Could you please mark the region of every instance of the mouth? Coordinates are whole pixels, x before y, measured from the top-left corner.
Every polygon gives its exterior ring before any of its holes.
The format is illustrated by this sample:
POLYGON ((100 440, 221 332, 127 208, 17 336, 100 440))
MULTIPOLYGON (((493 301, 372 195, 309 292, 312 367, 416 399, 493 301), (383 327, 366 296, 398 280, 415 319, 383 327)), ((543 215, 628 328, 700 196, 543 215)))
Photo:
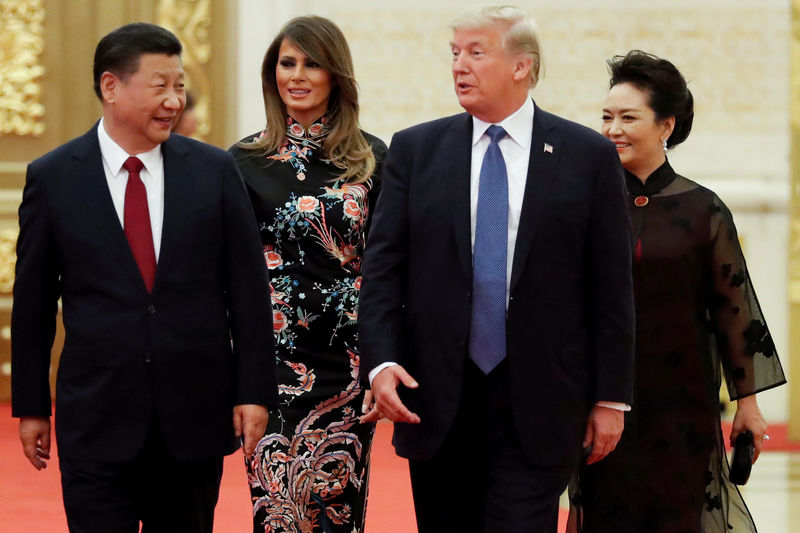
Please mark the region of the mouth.
POLYGON ((473 88, 473 86, 465 82, 459 81, 457 81, 455 85, 456 85, 456 90, 459 92, 463 92, 467 91, 472 88, 473 88))
POLYGON ((291 89, 291 87, 288 91, 290 95, 297 97, 302 97, 307 95, 311 93, 310 89, 301 88, 291 89))
POLYGON ((175 119, 175 117, 155 117, 154 120, 161 125, 165 127, 171 127, 175 119))
POLYGON ((620 151, 630 147, 631 145, 630 143, 624 142, 616 142, 614 143, 618 152, 619 151, 620 151))

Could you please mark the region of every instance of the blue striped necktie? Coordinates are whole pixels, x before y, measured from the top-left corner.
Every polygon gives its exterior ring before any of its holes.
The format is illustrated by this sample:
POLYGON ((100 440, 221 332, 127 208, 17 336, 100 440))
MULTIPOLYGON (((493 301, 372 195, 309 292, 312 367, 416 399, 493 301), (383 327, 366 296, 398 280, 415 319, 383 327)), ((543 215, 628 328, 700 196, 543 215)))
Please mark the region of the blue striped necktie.
POLYGON ((502 127, 491 125, 486 132, 491 140, 483 160, 480 175, 473 258, 472 307, 469 346, 470 357, 486 375, 506 357, 506 282, 508 227, 508 183, 506 167, 498 142, 506 133, 502 127))

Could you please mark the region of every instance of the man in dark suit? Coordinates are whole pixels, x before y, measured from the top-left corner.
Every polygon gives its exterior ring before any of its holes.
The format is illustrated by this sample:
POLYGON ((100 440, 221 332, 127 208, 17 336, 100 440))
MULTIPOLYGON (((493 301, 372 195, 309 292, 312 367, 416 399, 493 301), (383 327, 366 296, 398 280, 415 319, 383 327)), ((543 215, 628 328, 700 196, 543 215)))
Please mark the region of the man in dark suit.
POLYGON ((386 416, 395 422, 394 444, 399 455, 408 457, 419 532, 556 532, 558 500, 584 448, 591 448, 588 462, 598 461, 612 450, 621 435, 624 411, 631 398, 633 310, 628 216, 623 194, 623 174, 614 146, 597 133, 538 109, 527 95, 539 76, 539 44, 532 21, 518 8, 486 8, 463 15, 453 22, 453 75, 459 102, 467 113, 415 126, 395 134, 385 163, 382 194, 373 219, 366 254, 359 317, 362 368, 371 381, 376 405, 362 418, 368 422, 386 416))
POLYGON ((65 342, 59 365, 56 390, 56 429, 66 515, 71 532, 122 533, 144 532, 211 532, 224 455, 234 452, 242 438, 245 454, 252 454, 267 425, 267 408, 277 397, 266 270, 251 206, 233 160, 225 151, 170 133, 185 103, 180 42, 169 30, 138 22, 116 29, 101 40, 95 50, 94 85, 103 107, 103 118, 88 132, 29 164, 20 212, 20 228, 12 321, 12 414, 20 419, 20 434, 25 454, 37 469, 45 468, 50 448, 50 397, 48 379, 58 300, 62 299, 65 342))

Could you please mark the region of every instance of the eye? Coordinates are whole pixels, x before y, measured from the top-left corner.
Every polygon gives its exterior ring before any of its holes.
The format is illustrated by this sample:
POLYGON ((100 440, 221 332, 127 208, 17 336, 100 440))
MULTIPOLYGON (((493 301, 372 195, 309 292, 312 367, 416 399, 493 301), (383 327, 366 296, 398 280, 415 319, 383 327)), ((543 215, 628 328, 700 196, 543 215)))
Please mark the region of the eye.
POLYGON ((281 59, 279 62, 280 66, 287 68, 290 68, 295 66, 295 64, 294 60, 288 59, 281 59))
POLYGON ((484 55, 484 51, 481 49, 474 49, 471 51, 471 55, 475 57, 480 57, 484 55))
POLYGON ((321 68, 319 64, 317 62, 313 61, 309 60, 311 61, 307 61, 305 65, 308 68, 321 68))
POLYGON ((622 116, 622 119, 627 122, 631 122, 637 119, 636 118, 636 117, 632 115, 626 114, 622 116))
POLYGON ((602 120, 605 122, 607 122, 611 120, 613 118, 608 114, 604 113, 602 116, 602 120))

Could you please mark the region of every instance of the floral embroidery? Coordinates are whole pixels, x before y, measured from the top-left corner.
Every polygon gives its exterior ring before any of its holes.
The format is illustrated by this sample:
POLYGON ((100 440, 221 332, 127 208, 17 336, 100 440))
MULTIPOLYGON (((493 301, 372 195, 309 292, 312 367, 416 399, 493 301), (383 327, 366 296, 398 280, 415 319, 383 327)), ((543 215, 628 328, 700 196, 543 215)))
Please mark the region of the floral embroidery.
POLYGON ((286 140, 277 153, 267 158, 290 164, 295 168, 297 180, 305 181, 307 169, 305 163, 309 163, 309 158, 317 151, 321 151, 324 138, 327 134, 327 118, 323 116, 312 124, 307 130, 299 123, 295 121, 290 117, 287 118, 287 130, 286 140))
POLYGON ((280 406, 271 413, 268 429, 255 455, 247 460, 256 529, 272 533, 334 531, 338 533, 358 533, 363 530, 370 445, 373 426, 358 424, 362 392, 358 379, 357 331, 358 298, 362 280, 360 273, 373 181, 353 185, 337 177, 342 172, 323 157, 322 143, 327 132, 324 117, 306 129, 290 119, 287 123, 286 143, 269 158, 277 164, 259 166, 258 173, 244 176, 257 194, 254 200, 262 240, 264 259, 270 272, 274 338, 279 375, 280 406))
MULTIPOLYGON (((350 361, 350 382, 346 389, 320 402, 299 422, 291 438, 277 433, 267 435, 259 442, 256 452, 249 461, 248 475, 250 486, 263 488, 263 496, 254 500, 254 514, 263 511, 265 532, 312 532, 325 520, 340 526, 352 520, 352 510, 348 504, 335 500, 351 485, 359 490, 366 481, 367 468, 357 474, 356 465, 364 452, 360 439, 352 430, 358 427, 358 419, 354 410, 348 404, 357 398, 361 391, 358 376, 359 356, 350 347, 346 351, 350 361), (323 417, 340 408, 345 417, 332 421, 323 417)), ((313 380, 313 374, 308 374, 303 364, 292 368, 300 377, 300 389, 306 387, 309 379, 313 380)))

